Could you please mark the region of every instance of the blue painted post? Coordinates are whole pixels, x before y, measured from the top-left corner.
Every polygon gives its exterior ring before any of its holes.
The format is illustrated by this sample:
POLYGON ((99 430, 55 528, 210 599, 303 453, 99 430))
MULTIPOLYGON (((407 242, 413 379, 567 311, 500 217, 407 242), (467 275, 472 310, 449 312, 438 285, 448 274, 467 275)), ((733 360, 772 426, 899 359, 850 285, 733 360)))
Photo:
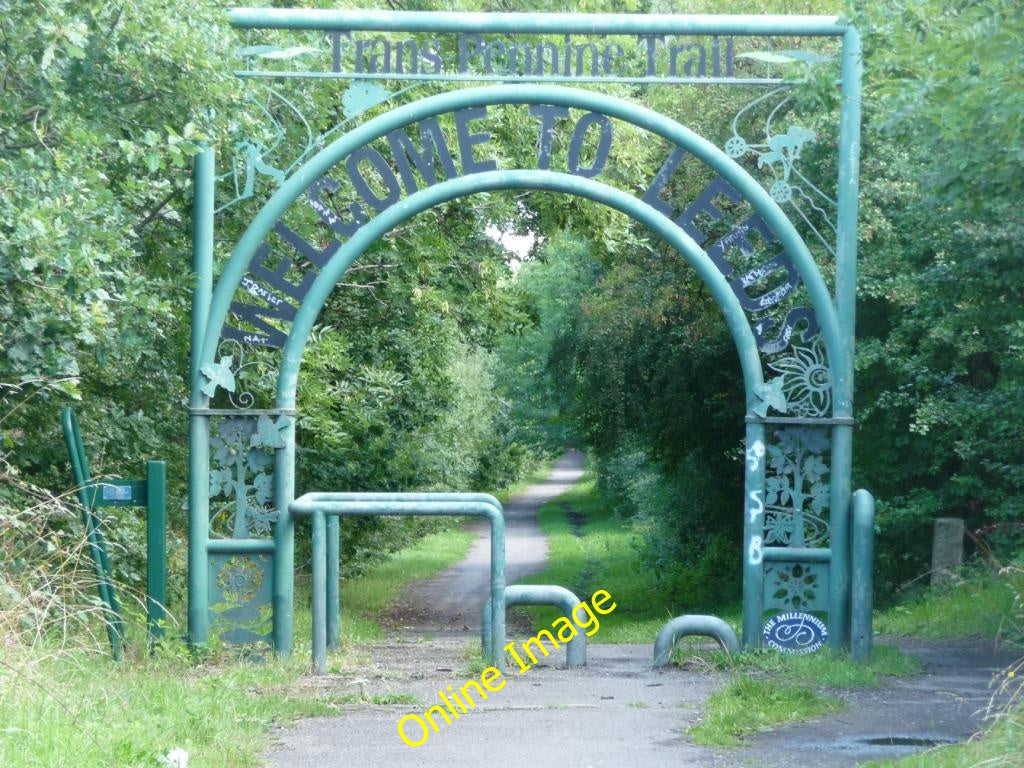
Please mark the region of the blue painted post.
POLYGON ((151 645, 164 636, 164 630, 161 624, 166 614, 166 464, 162 461, 150 461, 147 465, 146 501, 147 521, 147 595, 146 599, 149 639, 151 645))
MULTIPOLYGON (((836 284, 837 317, 842 337, 838 360, 832 361, 834 401, 834 416, 853 417, 857 234, 861 106, 862 51, 859 34, 855 28, 848 26, 844 32, 841 71, 841 101, 838 170, 836 284)), ((850 524, 853 426, 849 425, 833 426, 830 511, 830 535, 833 558, 830 570, 829 645, 837 651, 849 644, 850 576, 850 524)))
POLYGON ((288 507, 294 496, 295 438, 295 419, 291 416, 284 416, 285 426, 281 433, 286 447, 275 450, 275 483, 274 488, 275 506, 279 516, 274 528, 273 592, 272 597, 274 649, 280 656, 287 657, 291 655, 293 646, 294 600, 294 519, 288 507))

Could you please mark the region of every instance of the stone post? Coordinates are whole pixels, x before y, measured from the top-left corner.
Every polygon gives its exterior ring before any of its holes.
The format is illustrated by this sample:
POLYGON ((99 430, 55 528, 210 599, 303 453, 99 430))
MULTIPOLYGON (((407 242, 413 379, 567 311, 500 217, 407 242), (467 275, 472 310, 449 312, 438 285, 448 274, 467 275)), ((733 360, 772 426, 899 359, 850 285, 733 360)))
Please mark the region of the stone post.
POLYGON ((961 564, 963 559, 963 543, 965 527, 963 519, 957 518, 938 518, 934 521, 931 575, 931 582, 932 586, 947 584, 953 582, 953 570, 961 564))

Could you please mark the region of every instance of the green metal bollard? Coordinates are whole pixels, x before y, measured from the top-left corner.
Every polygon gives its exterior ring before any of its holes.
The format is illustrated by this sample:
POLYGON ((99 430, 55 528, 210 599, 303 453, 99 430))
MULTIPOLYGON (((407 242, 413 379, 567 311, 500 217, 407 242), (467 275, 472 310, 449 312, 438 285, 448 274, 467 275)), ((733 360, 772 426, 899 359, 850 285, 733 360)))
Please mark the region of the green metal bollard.
POLYGON ((668 662, 671 651, 678 640, 685 636, 705 636, 714 638, 724 650, 731 654, 739 653, 740 644, 732 628, 723 620, 717 617, 706 615, 683 615, 670 620, 658 633, 654 646, 652 668, 657 669, 665 666, 668 662))
MULTIPOLYGON (((492 497, 481 494, 387 494, 308 493, 288 505, 290 515, 311 516, 313 524, 313 603, 313 665, 315 674, 322 674, 326 664, 327 622, 327 537, 325 516, 359 515, 448 516, 470 515, 488 518, 491 528, 490 590, 492 609, 492 649, 504 647, 505 629, 505 532, 503 512, 500 503, 492 497)), ((494 654, 496 658, 487 660, 504 672, 504 654, 494 654)))
POLYGON ((326 608, 327 612, 326 621, 327 645, 328 650, 337 650, 340 643, 340 521, 339 517, 333 515, 328 517, 326 524, 326 555, 327 559, 326 568, 326 608))
POLYGON ((147 513, 147 593, 146 604, 148 624, 149 640, 151 648, 164 634, 164 629, 161 623, 166 615, 166 466, 164 461, 148 461, 147 466, 146 505, 147 513))
POLYGON ((872 616, 873 606, 873 566, 875 503, 872 494, 862 489, 853 494, 852 528, 851 621, 851 656, 856 661, 869 661, 872 652, 873 634, 872 616))
POLYGON ((326 574, 327 570, 326 523, 324 511, 317 508, 312 514, 312 617, 313 621, 312 646, 313 669, 315 674, 322 675, 326 670, 327 633, 326 622, 326 574))
MULTIPOLYGON (((571 590, 555 585, 513 585, 505 587, 505 606, 524 605, 550 605, 560 608, 567 619, 575 620, 575 610, 583 603, 571 590)), ((493 645, 493 610, 492 601, 489 597, 482 610, 481 619, 481 633, 482 653, 484 660, 496 658, 493 645)), ((586 634, 581 632, 566 644, 566 666, 571 668, 586 666, 586 634)))

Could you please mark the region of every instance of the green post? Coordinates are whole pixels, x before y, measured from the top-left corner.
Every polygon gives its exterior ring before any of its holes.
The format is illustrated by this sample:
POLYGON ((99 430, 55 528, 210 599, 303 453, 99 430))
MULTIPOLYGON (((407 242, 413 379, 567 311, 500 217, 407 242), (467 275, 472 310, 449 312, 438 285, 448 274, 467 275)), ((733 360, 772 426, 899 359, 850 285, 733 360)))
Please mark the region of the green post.
MULTIPOLYGON (((209 415, 191 412, 189 423, 189 471, 188 494, 189 531, 188 540, 188 635, 192 644, 205 644, 208 639, 209 626, 208 561, 207 544, 209 537, 209 415)), ((209 399, 201 391, 200 368, 202 364, 201 349, 205 334, 211 301, 213 280, 214 210, 215 165, 213 149, 205 149, 194 158, 193 173, 193 268, 195 283, 192 302, 190 372, 190 409, 206 408, 209 399)))
POLYGON ((748 650, 760 647, 762 618, 763 614, 764 554, 763 532, 764 528, 764 487, 766 455, 765 428, 763 423, 748 420, 746 428, 745 479, 743 558, 743 648, 748 650))
MULTIPOLYGON (((844 31, 841 73, 841 100, 838 181, 836 296, 837 318, 841 335, 841 359, 833 362, 833 370, 838 373, 834 381, 834 416, 853 417, 857 235, 862 59, 861 41, 856 28, 849 27, 844 31)), ((853 427, 849 425, 837 425, 833 429, 830 512, 830 533, 833 558, 830 570, 829 643, 834 650, 840 650, 849 643, 850 544, 849 540, 850 524, 853 427)))
POLYGON ((325 515, 322 509, 315 509, 312 515, 312 651, 314 674, 321 675, 326 672, 326 657, 327 635, 326 619, 327 603, 326 597, 327 557, 326 541, 327 537, 325 515))
POLYGON ((326 545, 327 558, 326 569, 326 606, 327 614, 326 618, 327 646, 329 650, 337 650, 340 643, 340 518, 333 515, 327 518, 326 529, 327 540, 326 545))
POLYGON ((872 615, 873 607, 873 567, 875 504, 872 494, 862 489, 853 494, 852 539, 851 653, 854 661, 868 661, 871 657, 873 637, 872 615))
POLYGON ((275 451, 275 507, 278 511, 278 518, 274 528, 274 545, 272 606, 273 616, 273 643, 276 653, 283 657, 290 657, 293 645, 294 599, 294 518, 288 508, 294 496, 295 438, 295 418, 290 416, 284 416, 285 425, 281 433, 285 446, 275 451))
POLYGON ((98 486, 93 484, 77 418, 69 406, 65 406, 61 412, 62 425, 68 449, 73 478, 78 489, 77 494, 83 509, 83 522, 100 600, 104 610, 103 618, 114 661, 121 661, 122 654, 123 625, 106 551, 106 546, 95 509, 100 491, 98 486))
POLYGON ((164 630, 161 623, 165 617, 166 595, 166 464, 162 461, 148 461, 147 466, 146 507, 147 511, 147 597, 146 602, 150 645, 163 638, 164 630))

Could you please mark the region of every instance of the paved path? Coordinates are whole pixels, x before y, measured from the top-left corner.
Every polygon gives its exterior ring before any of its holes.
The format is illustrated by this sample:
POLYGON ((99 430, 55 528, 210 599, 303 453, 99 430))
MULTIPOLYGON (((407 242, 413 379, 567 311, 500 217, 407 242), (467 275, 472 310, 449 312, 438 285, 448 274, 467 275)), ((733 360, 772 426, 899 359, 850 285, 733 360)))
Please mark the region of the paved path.
MULTIPOLYGON (((388 624, 408 634, 425 634, 452 633, 479 636, 481 611, 489 594, 489 524, 478 520, 472 528, 480 533, 466 558, 431 579, 414 584, 389 617, 388 624)), ((537 512, 543 504, 562 494, 578 481, 583 474, 584 456, 573 450, 556 462, 547 480, 532 486, 511 498, 504 506, 506 526, 506 582, 512 584, 523 577, 543 569, 547 556, 547 542, 537 522, 537 512)))
MULTIPOLYGON (((400 740, 396 727, 401 718, 439 703, 438 691, 459 688, 476 675, 466 666, 470 651, 478 646, 479 616, 487 591, 488 534, 485 527, 468 558, 435 578, 414 586, 392 618, 395 636, 366 650, 365 664, 342 674, 304 680, 307 687, 335 694, 401 694, 416 696, 416 704, 343 706, 337 717, 310 718, 275 733, 276 746, 267 758, 275 768, 597 768, 632 768, 854 766, 867 759, 901 756, 925 748, 929 743, 964 739, 977 729, 992 672, 1001 663, 977 643, 901 641, 901 645, 925 659, 927 674, 868 691, 848 693, 849 709, 837 715, 753 736, 746 746, 734 749, 708 749, 689 743, 684 730, 700 718, 707 698, 729 679, 726 674, 697 669, 650 670, 651 645, 590 645, 586 669, 565 670, 563 650, 524 673, 508 672, 505 686, 449 725, 439 721, 440 730, 415 749, 400 740)), ((572 485, 581 474, 582 457, 572 453, 559 462, 547 482, 533 487, 507 504, 509 582, 543 567, 547 546, 534 520, 537 508, 572 485)), ((409 737, 420 738, 417 726, 410 722, 409 737)))

